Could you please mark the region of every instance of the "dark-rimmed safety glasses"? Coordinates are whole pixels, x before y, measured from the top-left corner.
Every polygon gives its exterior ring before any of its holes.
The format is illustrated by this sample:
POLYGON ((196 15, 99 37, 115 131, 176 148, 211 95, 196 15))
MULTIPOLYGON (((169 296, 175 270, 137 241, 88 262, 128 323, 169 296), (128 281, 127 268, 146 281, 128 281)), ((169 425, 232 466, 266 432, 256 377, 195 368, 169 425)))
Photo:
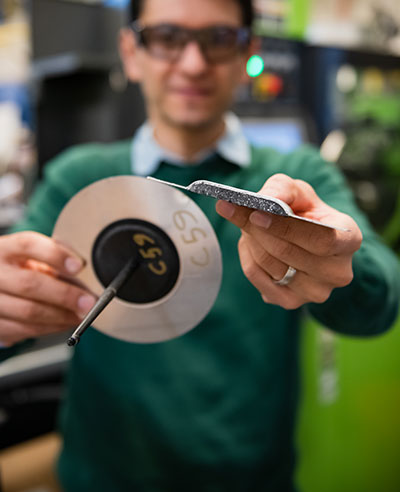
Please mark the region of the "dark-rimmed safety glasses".
POLYGON ((243 27, 236 28, 231 26, 217 25, 199 29, 192 29, 186 28, 173 24, 161 24, 150 26, 141 26, 137 21, 130 25, 135 34, 140 45, 144 47, 150 54, 156 58, 172 62, 176 62, 189 42, 196 42, 198 45, 205 59, 209 63, 218 63, 230 61, 239 53, 243 51, 248 47, 250 40, 250 29, 243 27))

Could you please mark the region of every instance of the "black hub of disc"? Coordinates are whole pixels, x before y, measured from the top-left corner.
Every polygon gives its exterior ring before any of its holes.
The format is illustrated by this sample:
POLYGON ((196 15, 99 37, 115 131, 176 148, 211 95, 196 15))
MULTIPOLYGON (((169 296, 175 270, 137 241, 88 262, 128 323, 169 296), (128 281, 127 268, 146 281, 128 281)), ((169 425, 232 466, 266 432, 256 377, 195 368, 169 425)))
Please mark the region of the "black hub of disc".
POLYGON ((92 254, 93 266, 98 279, 106 288, 122 269, 132 256, 138 258, 138 266, 118 292, 117 297, 129 302, 142 304, 156 301, 169 293, 174 286, 178 277, 180 266, 178 253, 173 243, 167 234, 158 227, 149 222, 137 219, 124 219, 108 225, 98 236, 95 241, 92 254))

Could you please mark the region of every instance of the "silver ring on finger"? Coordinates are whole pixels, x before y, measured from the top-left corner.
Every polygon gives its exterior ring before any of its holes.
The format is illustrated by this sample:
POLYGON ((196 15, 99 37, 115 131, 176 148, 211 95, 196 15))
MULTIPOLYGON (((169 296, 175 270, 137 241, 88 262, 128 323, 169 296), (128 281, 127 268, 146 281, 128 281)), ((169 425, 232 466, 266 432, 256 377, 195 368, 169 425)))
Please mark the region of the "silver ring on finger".
POLYGON ((292 282, 297 272, 298 271, 294 268, 290 266, 289 266, 285 274, 280 280, 274 281, 275 284, 279 286, 286 286, 292 282))

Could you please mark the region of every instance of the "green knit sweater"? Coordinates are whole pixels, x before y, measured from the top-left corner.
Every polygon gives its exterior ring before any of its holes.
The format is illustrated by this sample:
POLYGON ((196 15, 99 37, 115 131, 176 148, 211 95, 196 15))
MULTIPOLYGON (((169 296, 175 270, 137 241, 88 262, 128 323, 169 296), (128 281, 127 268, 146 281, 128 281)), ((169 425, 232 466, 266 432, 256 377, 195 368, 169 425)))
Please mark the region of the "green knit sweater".
MULTIPOLYGON (((216 214, 214 199, 191 195, 207 215, 218 236, 222 251, 224 273, 220 293, 211 312, 194 330, 172 341, 149 345, 131 344, 111 338, 93 329, 88 331, 75 351, 68 377, 68 385, 61 421, 65 442, 59 465, 59 473, 65 492, 197 492, 291 491, 294 461, 293 433, 298 387, 298 355, 299 319, 304 310, 288 311, 264 303, 259 293, 242 274, 237 252, 239 230, 216 214)), ((395 319, 400 292, 400 278, 397 260, 379 241, 355 206, 343 178, 333 165, 325 164, 314 149, 305 147, 289 155, 282 155, 270 149, 252 149, 252 162, 249 168, 240 168, 214 155, 199 166, 184 168, 162 163, 154 176, 185 185, 196 179, 207 179, 256 192, 273 173, 281 172, 309 182, 325 202, 353 216, 363 231, 364 242, 354 259, 355 278, 349 287, 336 289, 324 305, 308 305, 308 311, 325 325, 336 331, 351 335, 368 335, 383 332, 395 319)), ((67 151, 47 166, 45 180, 36 190, 25 220, 17 229, 30 229, 49 234, 61 209, 74 194, 90 183, 109 176, 131 174, 129 141, 105 145, 97 144, 81 146, 67 151)))

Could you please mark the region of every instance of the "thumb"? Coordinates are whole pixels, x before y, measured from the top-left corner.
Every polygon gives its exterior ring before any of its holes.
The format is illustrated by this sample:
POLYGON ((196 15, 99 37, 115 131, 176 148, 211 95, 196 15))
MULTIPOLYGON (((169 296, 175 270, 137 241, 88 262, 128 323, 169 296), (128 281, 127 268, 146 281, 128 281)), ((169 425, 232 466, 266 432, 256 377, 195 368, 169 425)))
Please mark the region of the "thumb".
POLYGON ((259 192, 260 194, 280 199, 281 200, 290 206, 295 213, 299 213, 306 212, 313 208, 321 201, 311 186, 304 181, 292 178, 284 174, 275 174, 267 180, 259 192))

